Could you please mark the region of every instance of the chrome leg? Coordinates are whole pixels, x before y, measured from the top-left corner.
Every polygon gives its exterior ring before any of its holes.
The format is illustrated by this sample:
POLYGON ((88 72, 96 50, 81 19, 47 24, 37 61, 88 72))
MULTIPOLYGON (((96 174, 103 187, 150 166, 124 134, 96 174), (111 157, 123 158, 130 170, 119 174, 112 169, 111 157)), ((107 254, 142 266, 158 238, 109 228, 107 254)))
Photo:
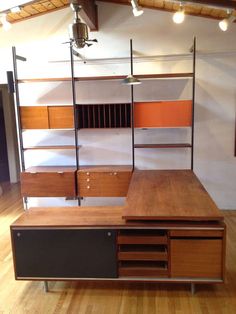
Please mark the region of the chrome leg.
POLYGON ((48 283, 47 281, 44 281, 44 290, 46 293, 49 292, 49 288, 48 283))

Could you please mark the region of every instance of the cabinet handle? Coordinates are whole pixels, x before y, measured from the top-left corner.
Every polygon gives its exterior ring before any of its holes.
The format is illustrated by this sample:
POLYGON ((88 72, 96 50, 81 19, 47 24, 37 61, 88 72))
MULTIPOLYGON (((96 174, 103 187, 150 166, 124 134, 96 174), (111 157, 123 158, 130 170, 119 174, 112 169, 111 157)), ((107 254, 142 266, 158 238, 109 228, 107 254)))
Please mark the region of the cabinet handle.
POLYGON ((60 174, 64 174, 64 172, 63 171, 59 171, 56 173, 60 174))
POLYGON ((86 173, 88 177, 90 174, 89 172, 86 173))
POLYGON ((21 233, 19 232, 17 232, 17 237, 20 237, 21 235, 21 233))
POLYGON ((90 179, 89 178, 85 181, 90 182, 90 179))
POLYGON ((112 233, 111 235, 111 232, 109 232, 107 233, 108 237, 111 237, 112 233))
POLYGON ((87 186, 87 189, 90 189, 90 186, 87 186))
POLYGON ((30 172, 30 174, 37 174, 37 172, 30 172))
POLYGON ((117 175, 117 172, 114 172, 114 175, 117 175))

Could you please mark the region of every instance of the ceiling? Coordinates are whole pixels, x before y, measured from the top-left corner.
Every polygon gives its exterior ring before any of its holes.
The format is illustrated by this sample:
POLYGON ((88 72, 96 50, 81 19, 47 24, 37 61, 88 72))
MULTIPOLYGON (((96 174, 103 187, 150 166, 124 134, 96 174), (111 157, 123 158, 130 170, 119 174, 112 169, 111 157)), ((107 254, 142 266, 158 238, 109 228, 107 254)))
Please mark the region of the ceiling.
MULTIPOLYGON (((204 0, 194 1, 190 2, 187 2, 184 7, 185 7, 185 13, 196 16, 215 19, 222 19, 227 17, 227 8, 236 9, 236 0, 210 0, 202 1, 204 0)), ((35 17, 58 10, 63 9, 69 6, 70 0, 37 0, 33 1, 29 1, 29 3, 21 7, 21 13, 12 13, 8 12, 7 17, 8 21, 12 23, 35 17)), ((138 2, 141 7, 146 8, 165 11, 172 12, 178 10, 179 6, 179 2, 174 2, 170 0, 139 0, 138 2)), ((98 1, 121 4, 130 6, 130 0, 98 0, 98 1)), ((84 1, 76 0, 72 0, 75 1, 82 2, 87 6, 88 2, 89 3, 94 6, 94 0, 88 0, 84 1)), ((234 15, 236 16, 236 11, 234 11, 234 15)))

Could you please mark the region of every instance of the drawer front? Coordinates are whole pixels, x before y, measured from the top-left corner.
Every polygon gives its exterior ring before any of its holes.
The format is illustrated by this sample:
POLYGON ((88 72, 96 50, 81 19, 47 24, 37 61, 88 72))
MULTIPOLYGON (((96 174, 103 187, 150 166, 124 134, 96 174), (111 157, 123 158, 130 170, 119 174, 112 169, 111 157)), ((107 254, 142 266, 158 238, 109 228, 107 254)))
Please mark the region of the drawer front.
POLYGON ((31 173, 27 172, 23 172, 21 175, 21 190, 22 196, 35 197, 58 197, 75 196, 75 172, 63 172, 59 173, 41 172, 31 173))
POLYGON ((131 178, 132 172, 130 171, 126 171, 122 172, 78 172, 78 180, 79 192, 80 196, 89 197, 124 197, 127 195, 129 184, 131 178))
POLYGON ((20 113, 21 119, 22 129, 48 129, 49 127, 48 114, 48 110, 46 106, 24 106, 20 107, 20 113))
POLYGON ((190 238, 192 239, 171 239, 171 278, 190 278, 223 279, 223 239, 203 239, 195 238, 197 239, 190 238))
POLYGON ((56 229, 22 229, 12 229, 12 243, 16 279, 27 278, 56 278, 60 279, 75 278, 117 278, 116 241, 116 230, 108 230, 56 229))
POLYGON ((50 106, 48 107, 49 119, 49 125, 51 129, 59 129, 70 128, 74 128, 74 116, 73 107, 71 106, 50 106))

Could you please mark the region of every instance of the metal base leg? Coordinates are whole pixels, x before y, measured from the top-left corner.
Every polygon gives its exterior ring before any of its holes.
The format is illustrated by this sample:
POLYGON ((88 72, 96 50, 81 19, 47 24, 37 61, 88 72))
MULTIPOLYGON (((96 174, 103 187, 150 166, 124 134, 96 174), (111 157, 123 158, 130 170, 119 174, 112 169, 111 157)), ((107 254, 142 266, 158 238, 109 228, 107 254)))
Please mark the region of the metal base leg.
POLYGON ((44 290, 46 293, 49 292, 49 288, 48 283, 47 281, 44 281, 44 290))
POLYGON ((196 291, 196 285, 193 283, 191 283, 191 294, 194 295, 196 291))

